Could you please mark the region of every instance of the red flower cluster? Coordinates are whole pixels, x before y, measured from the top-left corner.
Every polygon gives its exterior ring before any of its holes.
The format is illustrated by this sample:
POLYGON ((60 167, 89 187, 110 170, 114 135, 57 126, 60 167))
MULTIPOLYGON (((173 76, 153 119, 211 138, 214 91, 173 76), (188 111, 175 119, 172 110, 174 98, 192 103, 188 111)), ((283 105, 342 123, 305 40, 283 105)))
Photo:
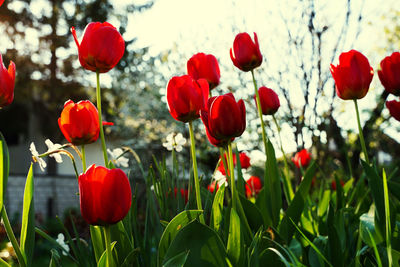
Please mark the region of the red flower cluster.
POLYGON ((1 53, 0 55, 0 108, 4 107, 12 103, 14 97, 15 75, 16 70, 14 62, 10 61, 8 68, 8 69, 5 67, 3 61, 1 53))
POLYGON ((305 149, 300 150, 302 151, 297 152, 293 158, 292 157, 292 161, 296 166, 298 168, 303 167, 301 168, 306 168, 310 162, 311 160, 311 154, 305 149))
POLYGON ((129 211, 131 205, 132 195, 129 181, 125 173, 120 169, 108 169, 102 166, 91 165, 86 172, 80 175, 78 180, 79 184, 80 204, 82 216, 90 225, 107 225, 114 224, 124 218, 129 211))

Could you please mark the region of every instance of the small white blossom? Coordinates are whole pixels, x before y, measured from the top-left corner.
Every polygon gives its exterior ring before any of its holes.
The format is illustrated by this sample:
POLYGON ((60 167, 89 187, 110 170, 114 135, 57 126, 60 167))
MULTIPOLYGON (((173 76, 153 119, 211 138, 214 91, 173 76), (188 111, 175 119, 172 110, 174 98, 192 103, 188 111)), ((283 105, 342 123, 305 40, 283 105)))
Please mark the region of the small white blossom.
POLYGON ((171 151, 174 149, 178 152, 182 151, 182 147, 186 144, 186 140, 181 133, 179 133, 175 135, 175 133, 171 133, 166 137, 166 141, 168 142, 164 142, 163 145, 167 150, 171 151))
POLYGON ((126 168, 130 166, 128 165, 129 159, 121 155, 125 152, 120 148, 117 148, 112 150, 108 149, 107 150, 107 151, 112 158, 112 162, 116 165, 114 166, 121 166, 126 168))
MULTIPOLYGON (((58 144, 53 144, 53 142, 51 140, 47 139, 44 141, 48 148, 48 151, 46 153, 54 151, 59 149, 62 148, 62 145, 58 144)), ((62 160, 61 153, 52 153, 54 154, 50 154, 49 156, 54 158, 58 164, 63 162, 62 160)))
POLYGON ((32 157, 34 161, 39 163, 39 166, 42 171, 44 171, 44 170, 47 166, 46 162, 41 158, 40 159, 39 155, 38 151, 37 151, 34 143, 32 142, 30 146, 30 150, 32 154, 32 157))
POLYGON ((67 252, 71 251, 70 250, 69 246, 64 242, 64 238, 65 239, 63 234, 61 233, 59 233, 57 237, 56 241, 64 250, 62 252, 63 255, 66 256, 67 256, 67 252))
POLYGON ((226 187, 228 185, 227 181, 226 176, 222 174, 218 169, 214 174, 213 177, 216 182, 219 185, 217 186, 222 186, 224 183, 226 187))

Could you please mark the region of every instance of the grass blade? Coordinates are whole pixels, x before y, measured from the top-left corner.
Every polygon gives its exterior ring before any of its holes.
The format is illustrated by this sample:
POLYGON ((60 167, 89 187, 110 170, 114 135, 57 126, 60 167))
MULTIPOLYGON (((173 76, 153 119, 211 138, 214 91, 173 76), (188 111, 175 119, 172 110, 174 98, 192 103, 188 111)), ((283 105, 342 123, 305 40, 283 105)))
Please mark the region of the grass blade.
POLYGON ((384 197, 386 226, 386 245, 388 260, 389 266, 392 266, 392 262, 393 262, 392 258, 391 239, 391 231, 390 214, 389 199, 387 182, 386 173, 384 169, 383 171, 383 181, 384 197))

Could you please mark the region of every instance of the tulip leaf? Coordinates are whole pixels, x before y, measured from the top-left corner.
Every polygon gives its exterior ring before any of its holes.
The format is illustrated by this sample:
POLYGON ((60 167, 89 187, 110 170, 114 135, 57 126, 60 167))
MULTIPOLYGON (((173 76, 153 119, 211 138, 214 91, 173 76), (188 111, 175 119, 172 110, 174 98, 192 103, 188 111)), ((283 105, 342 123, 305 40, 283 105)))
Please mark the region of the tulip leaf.
POLYGON ((238 175, 236 184, 237 184, 236 188, 238 193, 241 194, 245 194, 245 182, 243 178, 242 171, 241 163, 240 160, 240 156, 238 151, 236 148, 235 152, 236 160, 236 165, 237 175, 238 175))
POLYGON ((371 237, 373 238, 376 245, 381 243, 384 240, 382 236, 377 230, 375 226, 374 214, 371 214, 365 213, 360 216, 360 219, 359 230, 362 241, 366 243, 369 247, 373 247, 373 243, 371 239, 371 237))
POLYGON ((185 263, 189 254, 189 251, 183 251, 183 252, 171 258, 164 264, 163 263, 163 267, 180 267, 184 266, 185 263))
MULTIPOLYGON (((102 254, 98 262, 97 263, 97 267, 108 267, 107 262, 107 251, 105 250, 102 254)), ((114 250, 116 242, 115 241, 111 243, 111 254, 115 253, 115 250, 114 250)), ((113 262, 113 259, 112 260, 113 262)))
POLYGON ((224 246, 222 241, 214 230, 196 220, 194 220, 179 231, 173 240, 165 255, 164 263, 168 262, 172 258, 184 252, 189 252, 184 266, 213 266, 218 267, 231 266, 224 246))
POLYGON ((9 264, 1 258, 0 259, 0 267, 11 267, 11 265, 9 264))
POLYGON ((0 131, 0 183, 0 213, 3 206, 4 200, 4 196, 6 192, 8 178, 9 170, 9 156, 8 149, 7 145, 3 136, 0 131))
POLYGON ((158 256, 159 266, 163 261, 166 253, 171 244, 175 237, 181 229, 197 218, 204 211, 198 210, 187 210, 180 213, 173 218, 167 226, 162 235, 160 240, 158 252, 158 256))
POLYGON ((280 180, 275 153, 272 143, 268 139, 267 144, 267 152, 266 150, 267 157, 265 173, 264 178, 264 185, 265 191, 264 189, 265 199, 264 199, 267 208, 267 212, 269 213, 272 225, 267 225, 270 226, 276 227, 280 220, 280 211, 282 207, 282 196, 280 180))
POLYGON ((249 224, 252 230, 256 230, 260 228, 263 224, 263 220, 262 215, 260 210, 254 203, 247 199, 242 195, 238 195, 245 214, 249 224))
POLYGON ((27 177, 25 187, 23 204, 22 221, 20 243, 21 251, 23 254, 27 264, 29 267, 31 264, 33 255, 35 239, 35 220, 34 203, 33 199, 34 195, 34 183, 32 165, 31 163, 27 177))
POLYGON ((293 199, 285 213, 283 218, 278 227, 278 231, 282 238, 289 244, 295 230, 291 221, 292 220, 296 225, 300 219, 303 212, 304 207, 307 196, 316 170, 316 165, 314 161, 307 170, 301 183, 293 199))
POLYGON ((99 262, 100 258, 102 254, 105 250, 106 248, 104 242, 103 234, 102 233, 102 229, 98 226, 90 225, 90 234, 94 251, 96 262, 99 262))
MULTIPOLYGON (((330 252, 330 256, 333 266, 344 266, 344 262, 343 261, 344 259, 342 251, 342 246, 341 244, 339 235, 338 230, 335 224, 335 214, 334 208, 332 203, 330 203, 328 213, 327 223, 328 225, 328 241, 330 252)), ((337 187, 340 187, 340 184, 337 184, 337 187)), ((338 183, 338 178, 337 181, 338 183)))
POLYGON ((211 212, 210 226, 217 232, 219 232, 220 228, 223 218, 223 203, 224 199, 225 185, 223 184, 218 190, 216 194, 215 195, 212 207, 211 212))
POLYGON ((60 267, 62 266, 60 262, 60 256, 57 250, 53 248, 52 250, 51 248, 51 257, 49 265, 49 267, 60 267))
POLYGON ((231 209, 230 218, 229 233, 228 237, 227 246, 227 253, 231 261, 234 265, 235 266, 243 266, 244 262, 244 254, 243 256, 244 248, 244 243, 243 238, 241 232, 241 226, 240 219, 238 215, 234 209, 233 208, 231 209))

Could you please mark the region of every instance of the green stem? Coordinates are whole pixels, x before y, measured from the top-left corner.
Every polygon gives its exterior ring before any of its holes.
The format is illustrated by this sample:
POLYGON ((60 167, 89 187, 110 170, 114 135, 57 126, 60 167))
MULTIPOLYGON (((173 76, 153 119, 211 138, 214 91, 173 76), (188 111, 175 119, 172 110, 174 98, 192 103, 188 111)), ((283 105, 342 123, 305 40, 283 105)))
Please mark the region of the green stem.
POLYGON ((263 141, 265 149, 265 153, 268 154, 267 152, 268 148, 267 143, 267 138, 265 130, 265 124, 264 124, 262 111, 259 94, 258 91, 257 84, 255 79, 254 72, 255 71, 251 70, 252 77, 255 90, 256 100, 258 112, 259 117, 261 122, 262 134, 263 141))
POLYGON ((229 169, 230 183, 232 199, 232 207, 235 211, 237 210, 236 205, 237 205, 236 200, 237 200, 236 196, 235 187, 234 170, 233 155, 231 142, 229 142, 228 145, 228 158, 229 162, 228 163, 229 169))
MULTIPOLYGON (((195 144, 193 128, 192 123, 190 120, 189 124, 189 128, 191 144, 191 151, 193 166, 194 179, 195 187, 195 191, 197 206, 198 210, 202 210, 201 196, 200 193, 200 186, 199 182, 197 165, 196 154, 195 144)), ((205 223, 203 214, 201 214, 200 218, 200 222, 205 223)))
POLYGON ((96 89, 97 105, 99 121, 100 133, 101 142, 103 153, 104 158, 105 166, 108 167, 108 157, 106 149, 106 145, 104 135, 103 123, 102 118, 101 99, 100 80, 99 76, 100 76, 99 72, 97 70, 96 75, 96 79, 97 85, 96 89))
POLYGON ((112 265, 112 258, 111 243, 110 226, 109 227, 108 225, 103 227, 105 239, 106 246, 107 264, 106 266, 109 267, 113 266, 112 265))
POLYGON ((87 168, 86 163, 86 159, 85 146, 83 145, 81 146, 82 158, 82 164, 83 172, 85 172, 87 168))
POLYGON ((4 205, 3 205, 1 213, 1 217, 2 217, 5 230, 10 241, 13 247, 17 257, 19 263, 21 267, 25 267, 26 266, 26 262, 25 258, 22 253, 19 246, 14 234, 4 205))
POLYGON ((358 106, 357 99, 352 100, 354 101, 356 111, 357 119, 359 134, 360 141, 364 156, 366 161, 368 165, 370 164, 366 147, 362 130, 360 120, 360 118, 358 106))
POLYGON ((284 182, 286 183, 285 188, 286 186, 289 195, 288 202, 290 203, 294 196, 294 194, 293 190, 289 176, 289 167, 285 152, 283 148, 283 143, 282 141, 280 131, 281 133, 281 129, 274 115, 272 115, 274 123, 275 123, 277 129, 279 141, 280 143, 281 153, 282 151, 284 161, 285 169, 285 178, 284 182))
POLYGON ((228 173, 228 162, 227 164, 226 159, 224 151, 225 150, 221 147, 219 148, 221 160, 222 163, 226 174, 228 173))

